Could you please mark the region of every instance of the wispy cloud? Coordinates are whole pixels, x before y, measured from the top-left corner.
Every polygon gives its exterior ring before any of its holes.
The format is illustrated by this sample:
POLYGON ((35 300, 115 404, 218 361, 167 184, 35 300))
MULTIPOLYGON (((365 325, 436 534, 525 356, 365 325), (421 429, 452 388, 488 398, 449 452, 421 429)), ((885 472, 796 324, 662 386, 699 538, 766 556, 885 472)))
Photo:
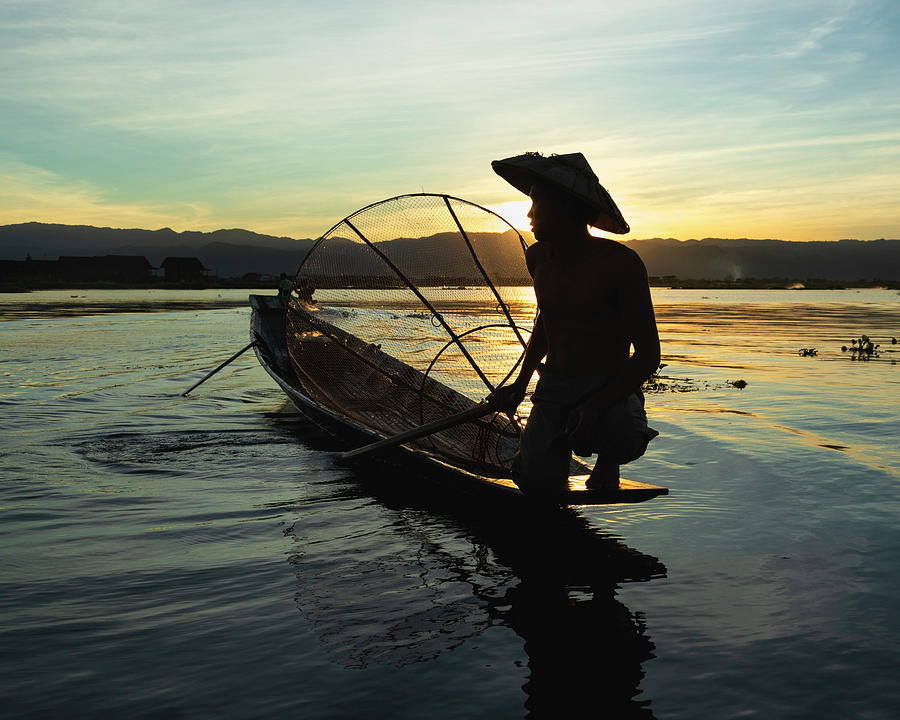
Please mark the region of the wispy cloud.
POLYGON ((0 219, 7 224, 37 220, 53 222, 123 227, 144 227, 153 229, 167 226, 187 228, 213 225, 207 208, 185 203, 173 206, 157 206, 146 204, 116 202, 105 195, 103 190, 83 181, 66 179, 51 171, 21 163, 0 154, 0 219))
POLYGON ((788 59, 796 59, 823 49, 828 38, 839 33, 846 24, 854 8, 860 5, 859 0, 839 0, 830 3, 832 14, 824 19, 818 19, 806 24, 801 24, 790 43, 778 54, 782 57, 788 59))
MULTIPOLYGON (((489 160, 525 150, 584 151, 623 204, 665 225, 664 209, 682 219, 693 207, 698 227, 720 205, 709 200, 712 186, 737 202, 754 188, 844 180, 853 187, 864 168, 845 159, 873 147, 884 150, 867 168, 875 176, 891 176, 885 159, 896 146, 898 51, 887 39, 898 27, 890 0, 726 3, 715 0, 580 0, 554 5, 534 0, 432 4, 404 0, 327 4, 232 0, 152 3, 87 0, 61 5, 56 0, 0 1, 0 165, 16 186, 0 208, 0 223, 28 212, 93 219, 106 213, 130 224, 208 227, 229 224, 309 236, 361 204, 422 187, 496 205, 519 198, 489 171, 489 160)), ((825 214, 799 202, 796 216, 825 214)))

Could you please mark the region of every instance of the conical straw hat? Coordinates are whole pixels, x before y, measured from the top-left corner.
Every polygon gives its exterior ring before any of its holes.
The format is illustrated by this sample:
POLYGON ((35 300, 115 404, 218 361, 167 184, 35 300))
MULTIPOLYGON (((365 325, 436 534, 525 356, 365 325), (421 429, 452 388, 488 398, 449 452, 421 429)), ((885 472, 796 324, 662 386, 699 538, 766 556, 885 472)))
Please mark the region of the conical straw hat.
POLYGON ((598 213, 596 220, 589 223, 596 228, 619 234, 629 233, 630 228, 612 198, 598 180, 584 156, 580 153, 544 156, 536 152, 528 153, 492 162, 493 171, 523 193, 529 194, 535 181, 541 181, 552 185, 574 196, 598 213))

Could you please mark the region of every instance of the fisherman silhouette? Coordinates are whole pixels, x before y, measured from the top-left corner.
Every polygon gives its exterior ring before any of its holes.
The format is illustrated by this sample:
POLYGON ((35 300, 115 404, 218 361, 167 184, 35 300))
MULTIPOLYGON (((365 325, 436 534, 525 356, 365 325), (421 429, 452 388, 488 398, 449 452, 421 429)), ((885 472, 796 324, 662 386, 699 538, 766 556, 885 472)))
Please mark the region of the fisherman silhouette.
POLYGON ((293 284, 291 280, 285 273, 281 273, 278 288, 278 297, 283 305, 287 305, 291 293, 293 288, 293 284))
POLYGON ((529 216, 536 242, 527 249, 526 260, 533 282, 539 312, 516 381, 494 392, 493 405, 511 414, 523 400, 532 375, 538 370, 541 376, 532 399, 533 405, 513 466, 513 480, 527 495, 552 494, 566 489, 572 451, 581 456, 599 455, 586 486, 590 489, 613 490, 619 486, 619 466, 640 457, 657 432, 647 426, 641 385, 658 368, 660 357, 659 340, 645 266, 635 252, 618 242, 589 234, 588 225, 622 235, 630 230, 627 222, 581 153, 543 156, 533 152, 493 162, 494 171, 533 200, 529 216))

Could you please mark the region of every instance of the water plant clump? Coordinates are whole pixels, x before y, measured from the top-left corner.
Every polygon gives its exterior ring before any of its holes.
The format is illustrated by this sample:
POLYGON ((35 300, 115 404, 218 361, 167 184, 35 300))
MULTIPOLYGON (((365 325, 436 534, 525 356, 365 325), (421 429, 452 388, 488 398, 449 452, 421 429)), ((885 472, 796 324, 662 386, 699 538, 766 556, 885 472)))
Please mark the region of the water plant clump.
MULTIPOLYGON (((852 339, 849 347, 845 345, 841 348, 843 352, 849 351, 851 355, 851 359, 858 360, 868 360, 880 355, 879 350, 880 344, 874 343, 872 339, 868 336, 864 334, 858 338, 852 339)), ((892 341, 896 340, 892 337, 892 341)))
POLYGON ((799 355, 803 357, 808 357, 817 356, 818 352, 816 348, 801 348, 798 352, 799 355))
POLYGON ((653 374, 645 382, 642 387, 643 393, 690 392, 711 388, 708 383, 704 383, 702 387, 699 382, 691 378, 677 378, 661 374, 662 369, 666 367, 666 363, 661 363, 653 374))

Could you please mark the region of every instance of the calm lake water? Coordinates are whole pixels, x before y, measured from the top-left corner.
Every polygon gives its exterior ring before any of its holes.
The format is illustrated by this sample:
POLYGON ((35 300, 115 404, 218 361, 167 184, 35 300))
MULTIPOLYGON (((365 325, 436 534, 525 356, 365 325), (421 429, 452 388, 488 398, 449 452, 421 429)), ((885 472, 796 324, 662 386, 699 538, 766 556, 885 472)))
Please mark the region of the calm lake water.
POLYGON ((389 476, 343 467, 335 458, 342 445, 299 416, 249 352, 185 399, 179 394, 248 342, 247 291, 72 291, 0 296, 0 706, 5 717, 277 717, 506 718, 563 716, 669 718, 895 718, 900 707, 900 379, 892 337, 900 335, 900 295, 895 291, 702 291, 654 289, 665 363, 659 391, 647 396, 652 425, 663 433, 623 476, 669 486, 671 495, 636 506, 594 507, 541 516, 457 496, 398 469, 389 476), (863 332, 882 344, 880 358, 856 363, 841 348, 863 332))

